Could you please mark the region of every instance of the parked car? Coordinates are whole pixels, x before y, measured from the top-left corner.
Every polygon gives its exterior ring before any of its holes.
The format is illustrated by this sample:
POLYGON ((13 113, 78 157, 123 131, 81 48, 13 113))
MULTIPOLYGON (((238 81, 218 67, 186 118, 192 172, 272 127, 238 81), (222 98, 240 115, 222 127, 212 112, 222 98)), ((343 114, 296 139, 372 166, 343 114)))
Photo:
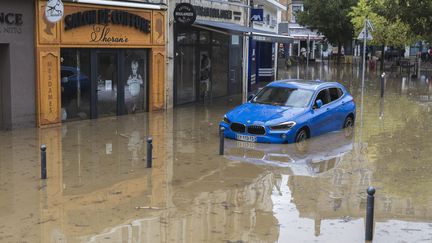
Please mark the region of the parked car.
POLYGON ((396 49, 390 48, 391 49, 387 49, 384 53, 384 56, 385 60, 392 60, 399 59, 404 57, 404 50, 397 48, 396 49))
POLYGON ((61 66, 61 84, 62 96, 63 100, 76 99, 78 86, 78 81, 79 79, 79 84, 81 95, 90 95, 90 81, 87 75, 83 73, 75 67, 67 66, 61 66))
POLYGON ((241 105, 226 113, 223 119, 220 123, 220 126, 225 128, 224 136, 233 139, 251 142, 276 143, 288 143, 301 142, 308 138, 332 131, 338 130, 354 126, 356 106, 353 98, 345 88, 344 86, 336 82, 311 81, 299 80, 282 80, 273 82, 264 87, 256 96, 252 96, 248 102, 241 105))

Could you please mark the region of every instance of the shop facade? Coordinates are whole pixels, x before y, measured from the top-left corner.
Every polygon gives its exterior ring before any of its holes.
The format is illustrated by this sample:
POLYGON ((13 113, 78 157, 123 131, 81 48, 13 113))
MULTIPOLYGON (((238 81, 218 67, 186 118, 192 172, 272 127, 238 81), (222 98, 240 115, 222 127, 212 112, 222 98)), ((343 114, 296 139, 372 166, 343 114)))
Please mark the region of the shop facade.
POLYGON ((34 44, 35 38, 34 27, 35 23, 34 6, 34 1, 28 0, 17 0, 13 1, 4 1, 0 2, 0 130, 34 126, 35 122, 35 86, 34 82, 35 72, 34 44))
POLYGON ((37 1, 36 12, 36 54, 37 126, 43 126, 67 121, 114 116, 165 109, 165 10, 160 5, 152 5, 150 9, 145 7, 135 8, 73 3, 64 3, 64 14, 60 21, 53 23, 48 20, 45 13, 47 1, 37 1))
POLYGON ((277 61, 278 43, 289 43, 293 40, 287 37, 279 35, 278 24, 281 20, 282 11, 286 11, 286 7, 278 2, 276 1, 259 0, 254 2, 255 4, 254 8, 262 10, 262 16, 257 17, 251 16, 255 20, 251 22, 251 27, 257 32, 252 32, 252 38, 249 39, 249 83, 250 91, 255 90, 254 86, 259 83, 272 81, 276 79, 277 69, 277 61))
POLYGON ((241 29, 244 25, 244 6, 235 5, 229 3, 195 0, 190 3, 196 14, 196 20, 191 24, 187 25, 174 21, 173 31, 174 81, 173 88, 174 86, 174 105, 178 105, 202 101, 206 100, 231 95, 242 93, 242 75, 243 35, 245 30, 241 29))

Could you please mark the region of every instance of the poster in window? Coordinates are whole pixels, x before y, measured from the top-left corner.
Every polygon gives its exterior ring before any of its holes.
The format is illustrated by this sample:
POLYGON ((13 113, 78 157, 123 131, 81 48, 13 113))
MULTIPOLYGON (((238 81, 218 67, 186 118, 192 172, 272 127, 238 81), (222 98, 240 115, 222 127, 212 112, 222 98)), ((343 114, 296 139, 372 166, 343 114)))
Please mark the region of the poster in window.
POLYGON ((144 102, 145 98, 145 61, 144 57, 137 55, 128 55, 125 60, 126 74, 125 79, 125 101, 126 109, 127 113, 134 113, 138 111, 145 111, 145 106, 144 102))

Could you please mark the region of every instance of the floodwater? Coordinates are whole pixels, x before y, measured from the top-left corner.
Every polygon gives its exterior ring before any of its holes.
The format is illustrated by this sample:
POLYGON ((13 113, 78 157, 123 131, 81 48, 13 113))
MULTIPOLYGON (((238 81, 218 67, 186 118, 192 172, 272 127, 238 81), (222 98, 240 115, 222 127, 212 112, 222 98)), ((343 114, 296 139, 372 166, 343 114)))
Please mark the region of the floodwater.
POLYGON ((225 156, 218 156, 218 122, 226 111, 239 103, 237 98, 225 98, 206 105, 200 104, 178 107, 169 111, 67 123, 57 127, 38 129, 22 129, 0 133, 0 242, 364 242, 364 221, 366 202, 366 188, 371 185, 376 186, 374 242, 432 242, 432 79, 429 73, 417 80, 397 70, 387 76, 384 99, 380 99, 379 72, 368 72, 363 90, 360 69, 350 66, 336 67, 319 64, 306 74, 302 66, 278 72, 281 78, 299 78, 340 80, 354 96, 357 106, 357 118, 354 131, 339 131, 311 139, 304 146, 257 144, 226 140, 225 156), (40 180, 39 147, 42 143, 47 145, 48 180, 40 180), (146 169, 146 138, 150 134, 153 138, 153 169, 146 169))

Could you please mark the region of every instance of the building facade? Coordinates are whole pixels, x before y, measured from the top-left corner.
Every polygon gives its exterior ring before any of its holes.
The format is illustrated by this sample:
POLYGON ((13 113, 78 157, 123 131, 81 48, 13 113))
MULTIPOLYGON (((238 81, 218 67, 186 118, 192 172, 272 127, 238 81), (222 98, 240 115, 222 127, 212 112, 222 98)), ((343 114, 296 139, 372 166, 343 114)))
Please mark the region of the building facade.
MULTIPOLYGON (((228 2, 217 2, 202 0, 198 0, 190 2, 196 14, 196 20, 190 25, 186 25, 173 21, 173 32, 172 45, 174 58, 173 95, 173 101, 174 105, 178 105, 241 93, 242 83, 242 58, 243 38, 245 18, 245 7, 238 4, 232 4, 228 2)), ((171 6, 172 12, 180 1, 176 2, 171 6)))
POLYGON ((51 23, 46 15, 46 1, 37 1, 36 12, 36 68, 37 72, 36 81, 37 125, 41 126, 59 123, 63 121, 97 118, 107 116, 112 116, 156 110, 165 108, 165 13, 164 6, 155 4, 136 4, 131 7, 115 1, 101 1, 107 5, 99 5, 64 2, 64 16, 56 23, 51 23))
POLYGON ((284 50, 285 56, 301 56, 306 57, 307 55, 309 59, 321 58, 322 50, 322 43, 325 37, 312 30, 308 28, 297 23, 296 18, 296 12, 303 11, 304 9, 302 0, 283 0, 288 7, 287 12, 279 25, 280 34, 292 36, 294 43, 284 46, 284 50))
POLYGON ((249 55, 249 79, 251 90, 253 90, 255 85, 260 82, 267 82, 272 81, 276 78, 277 66, 278 43, 289 43, 292 41, 288 38, 281 38, 278 34, 278 24, 281 20, 281 14, 286 11, 286 7, 277 1, 271 0, 260 0, 255 2, 253 8, 258 9, 262 9, 263 17, 261 21, 251 21, 251 28, 261 31, 260 35, 254 35, 250 38, 249 55))
POLYGON ((35 70, 34 45, 35 39, 34 26, 35 24, 34 1, 28 0, 17 0, 15 1, 2 1, 0 4, 0 84, 0 130, 13 128, 34 126, 35 122, 35 82, 34 84, 35 70))

